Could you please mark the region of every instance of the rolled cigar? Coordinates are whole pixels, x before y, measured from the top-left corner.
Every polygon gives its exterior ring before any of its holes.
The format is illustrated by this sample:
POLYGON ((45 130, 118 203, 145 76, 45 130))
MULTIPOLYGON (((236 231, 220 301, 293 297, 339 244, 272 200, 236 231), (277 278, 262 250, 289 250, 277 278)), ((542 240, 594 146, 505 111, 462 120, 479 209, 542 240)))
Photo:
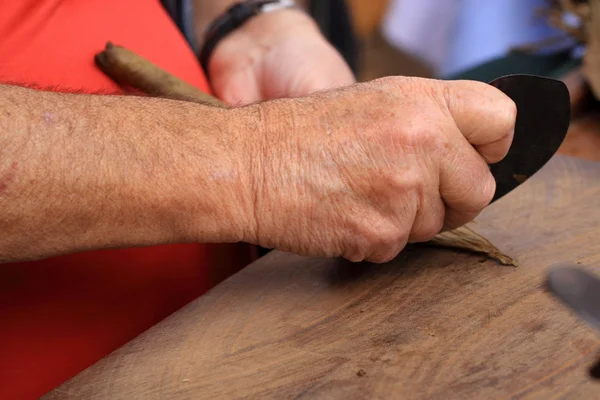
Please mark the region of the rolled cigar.
POLYGON ((118 84, 134 88, 148 95, 198 103, 214 107, 229 108, 223 102, 193 86, 166 71, 139 55, 123 47, 107 42, 105 50, 95 55, 95 63, 101 70, 118 84))

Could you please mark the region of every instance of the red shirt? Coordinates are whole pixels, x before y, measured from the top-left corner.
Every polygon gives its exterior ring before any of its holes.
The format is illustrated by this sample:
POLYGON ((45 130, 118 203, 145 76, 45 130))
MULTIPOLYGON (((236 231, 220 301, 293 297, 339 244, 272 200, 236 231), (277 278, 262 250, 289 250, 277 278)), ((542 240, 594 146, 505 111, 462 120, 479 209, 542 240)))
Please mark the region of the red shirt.
MULTIPOLYGON (((83 253, 40 261, 0 265, 0 399, 30 399, 37 398, 95 362, 201 294, 233 272, 248 264, 252 259, 252 248, 240 245, 175 245, 147 248, 83 253)), ((94 66, 93 55, 102 50, 107 41, 126 46, 191 84, 207 91, 206 81, 193 53, 157 0, 0 0, 0 82, 15 82, 53 88, 60 91, 117 92, 119 88, 94 66)))

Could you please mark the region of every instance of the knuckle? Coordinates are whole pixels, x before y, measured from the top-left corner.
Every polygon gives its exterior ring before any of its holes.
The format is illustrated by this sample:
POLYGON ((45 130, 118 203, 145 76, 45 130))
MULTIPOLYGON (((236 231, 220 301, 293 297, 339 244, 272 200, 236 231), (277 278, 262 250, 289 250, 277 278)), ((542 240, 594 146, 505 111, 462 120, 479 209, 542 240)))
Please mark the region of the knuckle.
POLYGON ((510 146, 508 141, 504 142, 505 141, 499 142, 501 141, 488 145, 479 147, 478 150, 481 155, 488 163, 492 164, 496 163, 500 161, 505 157, 508 152, 510 146))
POLYGON ((365 260, 366 254, 365 247, 358 243, 349 243, 345 248, 341 255, 344 258, 351 262, 361 262, 365 260))
POLYGON ((466 180, 461 184, 462 186, 453 202, 455 204, 454 209, 463 213, 478 213, 490 203, 495 193, 496 183, 488 168, 479 165, 469 170, 471 179, 466 180))
POLYGON ((492 200, 495 194, 496 188, 496 183, 492 175, 487 168, 484 175, 474 183, 472 191, 474 192, 472 203, 472 211, 479 211, 486 207, 492 200))
POLYGON ((392 211, 396 209, 398 200, 398 196, 405 196, 409 194, 421 191, 426 179, 421 169, 411 168, 403 173, 399 173, 391 170, 382 174, 381 175, 383 190, 385 194, 385 199, 379 198, 380 204, 383 204, 382 199, 389 205, 389 209, 392 211))
POLYGON ((445 134, 445 129, 439 124, 434 121, 429 120, 426 125, 412 125, 405 133, 406 146, 413 148, 418 148, 423 149, 428 156, 432 156, 445 153, 449 150, 451 144, 449 135, 445 134))
POLYGON ((343 240, 343 246, 342 257, 352 262, 356 262, 356 263, 364 261, 372 252, 373 246, 373 239, 372 235, 365 227, 364 221, 352 223, 353 226, 343 240))
POLYGON ((349 252, 348 254, 344 254, 343 257, 349 261, 354 263, 358 263, 364 261, 365 257, 359 253, 353 252, 349 252))
POLYGON ((365 238, 369 244, 368 248, 372 249, 371 253, 378 254, 389 254, 391 250, 397 248, 399 244, 401 244, 407 235, 407 230, 398 227, 394 224, 388 221, 369 223, 365 225, 365 238))
POLYGON ((443 83, 441 83, 441 90, 442 98, 444 102, 445 108, 451 109, 455 108, 457 102, 461 102, 462 98, 461 94, 463 93, 459 90, 456 90, 456 86, 443 83))
POLYGON ((430 240, 436 236, 443 229, 444 223, 444 217, 432 219, 427 223, 420 226, 414 229, 411 235, 411 242, 426 242, 430 240))
POLYGON ((398 229, 390 225, 379 229, 377 233, 377 239, 375 242, 376 247, 384 249, 388 249, 396 246, 399 241, 401 240, 402 234, 398 229))
POLYGON ((404 248, 408 242, 408 234, 396 234, 393 236, 393 240, 389 240, 389 244, 379 249, 368 258, 369 261, 378 264, 387 263, 395 259, 398 255, 404 248))

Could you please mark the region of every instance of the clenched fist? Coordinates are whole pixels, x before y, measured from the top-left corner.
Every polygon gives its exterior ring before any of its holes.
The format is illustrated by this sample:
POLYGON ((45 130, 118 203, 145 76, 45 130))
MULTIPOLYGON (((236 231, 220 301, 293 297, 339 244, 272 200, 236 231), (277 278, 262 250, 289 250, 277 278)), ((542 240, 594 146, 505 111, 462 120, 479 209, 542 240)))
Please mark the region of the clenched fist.
POLYGON ((298 99, 277 100, 233 110, 261 121, 261 130, 240 140, 248 141, 247 192, 252 204, 251 228, 246 230, 244 240, 267 247, 313 256, 342 257, 352 261, 386 262, 397 256, 407 243, 427 241, 441 231, 458 227, 472 220, 490 203, 495 191, 495 183, 487 164, 498 162, 506 155, 512 140, 516 116, 516 105, 500 91, 486 84, 466 81, 443 81, 394 77, 321 93, 298 99))

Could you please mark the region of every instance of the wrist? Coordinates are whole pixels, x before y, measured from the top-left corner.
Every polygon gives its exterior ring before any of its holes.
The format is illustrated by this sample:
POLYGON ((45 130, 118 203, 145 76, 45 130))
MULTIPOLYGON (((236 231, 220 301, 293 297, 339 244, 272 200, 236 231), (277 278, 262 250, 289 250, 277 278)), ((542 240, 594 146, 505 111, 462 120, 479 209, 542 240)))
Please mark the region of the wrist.
POLYGON ((299 141, 303 141, 303 135, 299 136, 291 134, 295 131, 304 131, 302 127, 310 129, 294 101, 280 100, 258 103, 238 109, 251 121, 249 125, 253 127, 249 133, 247 167, 250 172, 246 180, 245 188, 250 199, 250 229, 246 231, 242 241, 270 248, 275 248, 279 237, 290 227, 281 222, 287 217, 295 218, 283 210, 290 210, 289 204, 298 200, 297 196, 292 193, 281 189, 287 184, 285 176, 296 181, 296 188, 300 189, 303 183, 301 171, 294 169, 299 166, 298 151, 299 141), (302 128, 298 129, 298 123, 302 128), (293 174, 289 174, 291 168, 293 174))
POLYGON ((179 191, 179 197, 184 200, 178 218, 182 232, 187 241, 200 241, 216 243, 230 243, 248 241, 254 231, 253 197, 251 184, 253 171, 254 137, 258 128, 258 119, 252 117, 242 109, 227 109, 221 110, 211 109, 211 129, 207 129, 206 110, 197 113, 196 121, 191 121, 190 126, 200 127, 196 130, 192 129, 188 143, 182 142, 183 158, 186 162, 179 168, 186 173, 184 180, 172 183, 179 191))

